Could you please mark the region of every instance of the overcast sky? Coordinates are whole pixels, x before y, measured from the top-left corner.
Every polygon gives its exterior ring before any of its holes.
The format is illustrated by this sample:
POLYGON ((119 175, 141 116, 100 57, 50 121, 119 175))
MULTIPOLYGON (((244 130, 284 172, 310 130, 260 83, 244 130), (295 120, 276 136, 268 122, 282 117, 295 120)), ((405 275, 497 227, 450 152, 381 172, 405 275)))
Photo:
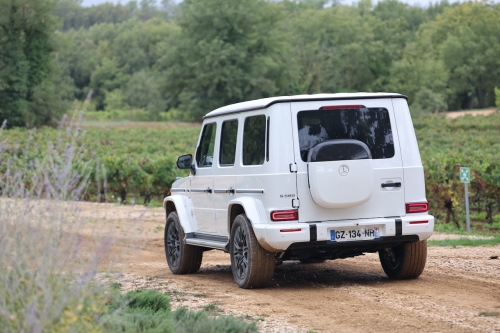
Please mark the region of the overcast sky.
MULTIPOLYGON (((83 0, 83 6, 90 6, 100 4, 107 2, 111 2, 116 3, 120 2, 124 4, 128 2, 128 0, 83 0)), ((400 2, 409 3, 407 4, 413 5, 417 5, 425 7, 432 3, 439 2, 436 0, 400 0, 400 2)), ((359 2, 355 0, 343 0, 342 3, 347 4, 351 4, 357 2, 359 2)), ((448 1, 452 3, 455 2, 459 2, 456 0, 450 0, 448 1)), ((494 0, 495 3, 499 2, 500 0, 494 0)), ((373 0, 373 4, 374 3, 378 2, 375 0, 373 0)), ((463 0, 459 1, 462 2, 466 2, 463 0)))

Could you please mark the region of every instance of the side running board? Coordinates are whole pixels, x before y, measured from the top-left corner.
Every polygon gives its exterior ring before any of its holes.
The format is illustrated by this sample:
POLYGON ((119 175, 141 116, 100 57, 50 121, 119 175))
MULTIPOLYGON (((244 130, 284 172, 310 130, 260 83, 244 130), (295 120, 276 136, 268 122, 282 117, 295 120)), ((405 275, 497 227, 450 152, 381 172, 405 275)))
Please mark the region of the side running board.
POLYGON ((221 250, 228 252, 229 250, 229 238, 225 236, 214 235, 194 232, 195 233, 187 233, 185 239, 186 244, 205 247, 221 250))

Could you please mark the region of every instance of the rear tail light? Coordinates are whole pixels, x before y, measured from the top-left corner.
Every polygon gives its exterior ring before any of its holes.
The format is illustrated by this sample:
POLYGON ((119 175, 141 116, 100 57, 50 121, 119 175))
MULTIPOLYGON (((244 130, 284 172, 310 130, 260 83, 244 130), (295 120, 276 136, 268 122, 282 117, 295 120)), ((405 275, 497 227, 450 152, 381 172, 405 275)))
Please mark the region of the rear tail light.
POLYGON ((365 106, 361 105, 338 105, 334 106, 324 106, 320 107, 320 110, 327 110, 344 109, 356 109, 365 108, 365 106))
POLYGON ((426 224, 429 222, 426 220, 424 221, 410 221, 409 224, 411 225, 422 224, 426 224))
POLYGON ((271 214, 271 220, 274 221, 289 221, 298 220, 298 210, 282 210, 278 211, 272 211, 271 214))
POLYGON ((303 229, 299 228, 295 228, 291 229, 281 229, 280 232, 299 232, 303 229))
POLYGON ((419 203, 407 203, 406 206, 406 213, 418 213, 427 212, 429 207, 427 202, 423 202, 419 203))

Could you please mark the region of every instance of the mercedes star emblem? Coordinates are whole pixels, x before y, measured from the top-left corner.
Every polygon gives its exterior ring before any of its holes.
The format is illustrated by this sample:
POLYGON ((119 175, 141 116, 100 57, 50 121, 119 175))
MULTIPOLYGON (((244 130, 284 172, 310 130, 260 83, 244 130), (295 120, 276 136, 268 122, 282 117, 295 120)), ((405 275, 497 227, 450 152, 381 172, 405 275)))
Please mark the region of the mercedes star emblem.
POLYGON ((341 165, 339 168, 339 174, 342 176, 347 176, 349 173, 349 169, 347 165, 341 165))

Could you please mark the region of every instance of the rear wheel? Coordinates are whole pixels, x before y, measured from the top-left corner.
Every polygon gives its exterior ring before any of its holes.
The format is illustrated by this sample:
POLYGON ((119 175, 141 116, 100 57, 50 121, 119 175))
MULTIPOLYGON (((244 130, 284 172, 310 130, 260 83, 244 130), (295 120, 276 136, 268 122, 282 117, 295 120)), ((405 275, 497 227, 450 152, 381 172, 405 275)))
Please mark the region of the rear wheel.
POLYGON ((201 265, 203 252, 203 248, 185 244, 184 239, 184 233, 181 226, 176 211, 169 214, 166 222, 164 238, 164 245, 167 262, 170 269, 174 274, 181 274, 194 273, 198 271, 201 265))
POLYGON ((265 286, 272 278, 274 274, 275 260, 275 254, 267 251, 261 247, 256 238, 250 223, 245 214, 240 214, 235 219, 231 231, 230 255, 232 272, 235 280, 239 287, 247 289, 265 286))
POLYGON ((419 277, 423 271, 426 263, 427 251, 427 240, 407 243, 391 248, 383 249, 379 251, 379 256, 382 267, 388 277, 394 279, 413 279, 419 277))

